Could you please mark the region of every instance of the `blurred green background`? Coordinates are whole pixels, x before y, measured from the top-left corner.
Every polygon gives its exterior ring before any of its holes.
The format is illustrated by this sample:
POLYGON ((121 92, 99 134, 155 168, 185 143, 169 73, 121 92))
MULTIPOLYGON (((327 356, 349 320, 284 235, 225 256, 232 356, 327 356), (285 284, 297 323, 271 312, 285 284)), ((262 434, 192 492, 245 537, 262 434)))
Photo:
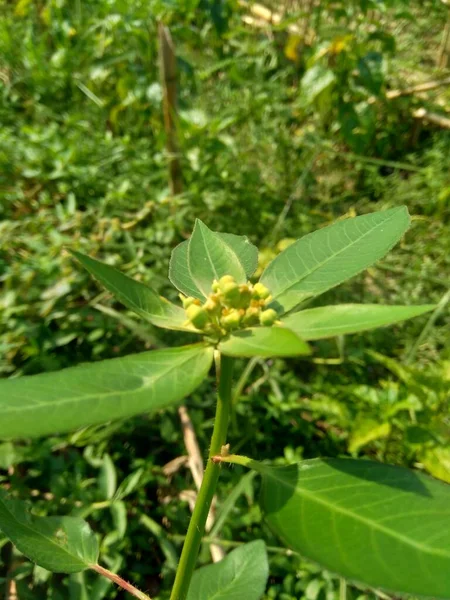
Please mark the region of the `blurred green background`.
MULTIPOLYGON (((187 335, 152 328, 115 302, 70 258, 65 248, 75 248, 104 260, 176 301, 176 293, 167 280, 170 252, 189 235, 197 216, 215 230, 247 235, 260 249, 261 268, 293 239, 340 218, 405 204, 413 216, 412 227, 400 245, 378 265, 321 298, 320 302, 440 303, 437 312, 391 328, 314 344, 314 360, 254 360, 242 386, 229 438, 233 451, 282 462, 317 456, 361 456, 419 468, 450 483, 450 425, 448 406, 450 372, 448 293, 450 274, 450 86, 439 82, 450 77, 449 8, 439 0, 286 0, 259 5, 231 0, 0 0, 0 371, 3 378, 54 370, 76 364, 191 341, 187 335), (175 46, 177 73, 176 130, 183 193, 171 194, 162 103, 164 91, 158 60, 158 22, 168 26, 175 46), (419 84, 438 81, 426 92, 419 84)), ((168 474, 167 463, 185 454, 178 413, 174 410, 38 441, 0 444, 0 483, 14 487, 41 514, 79 514, 86 517, 101 538, 101 561, 159 599, 167 599, 190 514, 186 491, 194 489, 191 473, 182 462, 168 474)), ((266 599, 338 600, 345 593, 337 578, 285 550, 263 522, 255 500, 259 482, 238 468, 224 470, 218 505, 219 525, 214 533, 232 545, 262 537, 270 547, 271 573, 266 599)), ((92 576, 55 576, 25 561, 0 537, 0 597, 13 600, 9 580, 15 578, 18 599, 95 600, 125 597, 114 588, 92 576)), ((205 456, 212 427, 214 386, 213 377, 185 401, 205 456)), ((348 586, 346 598, 373 599, 377 593, 348 586)), ((207 542, 199 560, 210 561, 207 542)))

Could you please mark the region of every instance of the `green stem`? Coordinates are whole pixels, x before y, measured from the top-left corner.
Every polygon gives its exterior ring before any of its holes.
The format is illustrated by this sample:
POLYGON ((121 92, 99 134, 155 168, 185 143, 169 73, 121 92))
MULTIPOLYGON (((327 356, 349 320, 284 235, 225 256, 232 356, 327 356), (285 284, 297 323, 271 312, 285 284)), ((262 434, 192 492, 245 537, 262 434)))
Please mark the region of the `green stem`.
MULTIPOLYGON (((219 463, 209 460, 203 478, 187 533, 170 598, 170 600, 185 600, 191 580, 203 535, 206 521, 217 484, 221 468, 219 463)), ((216 362, 216 366, 218 373, 218 397, 214 427, 209 454, 209 458, 220 454, 223 445, 225 445, 230 413, 232 381, 233 359, 222 355, 216 362)))

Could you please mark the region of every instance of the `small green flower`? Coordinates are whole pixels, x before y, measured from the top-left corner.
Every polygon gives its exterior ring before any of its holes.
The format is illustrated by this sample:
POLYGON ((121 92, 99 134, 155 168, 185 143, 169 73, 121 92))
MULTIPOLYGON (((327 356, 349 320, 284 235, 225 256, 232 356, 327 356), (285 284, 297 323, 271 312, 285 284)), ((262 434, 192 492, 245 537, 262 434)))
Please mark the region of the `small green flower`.
POLYGON ((227 282, 221 286, 221 293, 225 305, 234 308, 238 308, 240 303, 241 295, 238 285, 234 282, 227 282))
POLYGON ((259 318, 262 326, 269 326, 273 325, 275 321, 276 321, 278 316, 275 310, 271 309, 268 309, 262 312, 261 313, 259 318))
POLYGON ((245 326, 254 326, 258 324, 259 322, 260 309, 252 306, 247 309, 243 318, 242 319, 242 324, 245 326))
POLYGON ((268 298, 270 294, 270 292, 268 288, 262 284, 258 282, 253 287, 253 297, 257 299, 261 299, 264 300, 268 298))
POLYGON ((228 331, 230 331, 239 328, 241 320, 241 315, 239 311, 235 309, 231 309, 227 314, 222 317, 221 322, 223 327, 228 331))
POLYGON ((187 317, 194 326, 198 329, 204 329, 209 321, 209 317, 207 311, 202 307, 195 304, 191 304, 186 310, 187 317))
POLYGON ((179 294, 179 296, 183 305, 183 307, 185 310, 194 303, 198 303, 198 301, 196 302, 196 299, 192 297, 187 297, 181 294, 179 294))

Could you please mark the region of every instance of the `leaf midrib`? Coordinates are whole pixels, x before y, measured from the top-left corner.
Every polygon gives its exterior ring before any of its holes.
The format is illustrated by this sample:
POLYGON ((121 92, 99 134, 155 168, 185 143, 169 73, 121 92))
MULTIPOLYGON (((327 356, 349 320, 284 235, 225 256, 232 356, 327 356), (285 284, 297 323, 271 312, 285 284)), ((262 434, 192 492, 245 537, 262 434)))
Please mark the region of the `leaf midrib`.
MULTIPOLYGON (((53 407, 56 405, 52 402, 46 402, 26 407, 9 407, 5 409, 2 409, 2 414, 8 416, 14 413, 18 413, 23 414, 29 411, 35 411, 47 407, 53 407)), ((195 358, 197 358, 200 354, 200 347, 199 352, 188 357, 177 363, 172 365, 158 375, 154 377, 148 387, 149 387, 158 381, 161 377, 165 377, 170 371, 175 369, 195 358)), ((58 400, 57 403, 58 407, 75 402, 83 402, 95 398, 99 398, 99 393, 80 396, 74 396, 64 400, 58 400)), ((106 399, 112 396, 132 394, 136 393, 136 391, 142 391, 146 389, 146 384, 131 390, 107 392, 101 394, 101 400, 106 399)), ((206 347, 202 349, 206 351, 206 347)))
MULTIPOLYGON (((363 239, 368 235, 373 233, 377 228, 389 222, 401 209, 399 209, 393 212, 389 218, 384 220, 380 222, 371 229, 367 231, 359 237, 343 248, 337 252, 320 263, 318 263, 311 269, 307 271, 298 279, 293 283, 287 286, 287 287, 273 295, 273 300, 277 299, 282 295, 289 291, 295 286, 302 281, 308 276, 341 254, 363 239)), ((364 271, 364 268, 360 269, 364 271)), ((261 276, 261 281, 263 278, 261 276)))
POLYGON ((399 533, 389 529, 379 524, 375 521, 365 518, 344 507, 333 504, 321 497, 312 493, 304 488, 300 489, 286 482, 286 480, 280 477, 277 477, 273 470, 268 469, 264 471, 264 475, 273 479, 288 488, 294 490, 295 495, 304 496, 311 500, 328 508, 335 512, 339 513, 352 518, 365 524, 370 528, 375 529, 397 540, 403 541, 408 545, 416 550, 423 551, 435 556, 439 556, 448 559, 450 558, 450 552, 447 552, 421 544, 399 533))

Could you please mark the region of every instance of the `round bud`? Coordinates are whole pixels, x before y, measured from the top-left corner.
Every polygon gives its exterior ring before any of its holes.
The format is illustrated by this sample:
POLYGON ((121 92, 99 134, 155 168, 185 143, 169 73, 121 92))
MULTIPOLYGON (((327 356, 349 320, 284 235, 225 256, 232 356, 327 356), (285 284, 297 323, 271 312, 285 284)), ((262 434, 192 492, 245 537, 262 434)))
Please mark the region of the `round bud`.
POLYGON ((273 325, 275 321, 276 321, 278 316, 275 310, 271 309, 268 309, 260 313, 260 321, 261 325, 265 326, 269 326, 273 325))
POLYGON ((239 286, 240 295, 239 306, 239 307, 245 309, 249 307, 251 301, 252 295, 250 288, 247 284, 243 284, 239 286))
POLYGON ((219 290, 219 281, 215 279, 214 279, 211 287, 213 292, 218 292, 219 290))
POLYGON ((241 319, 241 316, 238 310, 232 309, 226 315, 222 317, 221 322, 224 328, 228 331, 239 328, 241 319))
POLYGON ((260 311, 258 308, 254 307, 249 307, 246 311, 244 316, 242 320, 243 325, 248 326, 253 326, 258 324, 259 323, 259 319, 260 311))
POLYGON ((253 287, 253 297, 259 299, 266 299, 270 294, 270 292, 267 287, 262 284, 258 282, 253 287))
POLYGON ((206 301, 203 306, 203 307, 210 315, 214 316, 219 314, 220 312, 220 307, 221 309, 219 302, 214 298, 210 296, 206 301))
POLYGON ((229 282, 221 285, 222 297, 225 304, 234 308, 237 308, 239 305, 241 296, 239 288, 237 284, 233 282, 229 282))
POLYGON ((218 286, 221 290, 223 286, 224 285, 230 283, 236 283, 234 277, 230 275, 226 275, 222 277, 221 277, 218 282, 218 286))
POLYGON ((195 304, 191 304, 186 310, 187 316, 193 325, 198 329, 203 329, 207 324, 209 320, 208 314, 204 308, 195 304))
POLYGON ((196 299, 192 297, 186 297, 181 294, 179 296, 183 305, 183 307, 185 310, 194 303, 196 299))

